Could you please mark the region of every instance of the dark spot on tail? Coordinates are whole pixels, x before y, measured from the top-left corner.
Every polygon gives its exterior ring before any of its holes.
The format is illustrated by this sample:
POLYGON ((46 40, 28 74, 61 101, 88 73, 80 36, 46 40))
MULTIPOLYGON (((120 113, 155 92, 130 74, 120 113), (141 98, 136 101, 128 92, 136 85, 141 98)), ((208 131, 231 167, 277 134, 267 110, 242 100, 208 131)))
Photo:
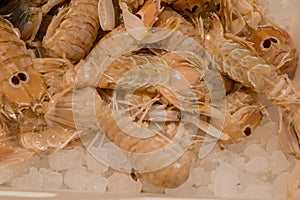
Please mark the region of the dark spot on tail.
POLYGON ((141 20, 142 20, 142 16, 140 14, 136 14, 137 17, 141 20))
POLYGON ((221 7, 220 3, 217 3, 216 6, 216 11, 219 12, 221 8, 221 7))

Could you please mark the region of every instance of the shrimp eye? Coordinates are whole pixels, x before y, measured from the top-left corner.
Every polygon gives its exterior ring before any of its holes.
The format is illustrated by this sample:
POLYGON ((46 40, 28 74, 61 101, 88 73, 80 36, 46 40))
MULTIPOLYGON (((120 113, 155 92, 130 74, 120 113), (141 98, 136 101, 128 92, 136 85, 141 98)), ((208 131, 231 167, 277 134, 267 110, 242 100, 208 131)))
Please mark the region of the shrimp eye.
POLYGON ((21 72, 17 74, 18 78, 22 81, 27 81, 28 80, 27 75, 26 73, 22 72, 21 72))
POLYGON ((136 14, 137 17, 141 20, 142 20, 142 16, 140 14, 136 14))
POLYGON ((191 10, 188 8, 185 9, 185 12, 191 13, 195 13, 197 11, 198 7, 197 5, 196 5, 192 7, 192 10, 191 10))
POLYGON ((217 3, 216 6, 216 11, 219 12, 221 8, 221 7, 220 3, 217 3))
POLYGON ((194 7, 193 5, 192 12, 192 13, 196 12, 198 8, 198 6, 196 4, 194 7))
POLYGON ((271 40, 269 39, 267 39, 263 41, 263 47, 267 49, 271 47, 271 40))
POLYGON ((186 12, 191 13, 190 9, 186 8, 185 11, 186 12))
POLYGON ((207 10, 209 7, 210 6, 210 2, 207 2, 207 1, 203 3, 202 6, 204 10, 207 10))
POLYGON ((270 40, 274 43, 276 44, 280 42, 275 38, 271 37, 270 40))
POLYGON ((11 85, 15 87, 18 87, 20 83, 20 81, 18 77, 16 76, 12 76, 10 80, 11 85))
POLYGON ((244 131, 244 134, 247 136, 251 135, 252 131, 250 127, 246 127, 244 131))

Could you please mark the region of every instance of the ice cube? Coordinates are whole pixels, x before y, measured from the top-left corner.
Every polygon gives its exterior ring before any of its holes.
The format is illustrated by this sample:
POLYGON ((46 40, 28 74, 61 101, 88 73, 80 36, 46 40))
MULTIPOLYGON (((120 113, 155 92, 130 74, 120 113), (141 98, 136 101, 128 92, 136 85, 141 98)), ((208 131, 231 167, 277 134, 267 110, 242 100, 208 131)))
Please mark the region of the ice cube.
POLYGON ((88 182, 89 184, 89 175, 86 170, 85 168, 77 168, 75 169, 69 169, 66 173, 64 177, 64 182, 66 186, 72 189, 83 190, 85 190, 87 187, 88 182))
POLYGON ((139 180, 137 181, 135 181, 128 175, 120 173, 115 173, 109 177, 108 180, 107 188, 109 192, 122 193, 127 193, 136 194, 140 193, 141 189, 142 189, 142 185, 139 180))
POLYGON ((80 148, 76 148, 68 150, 61 150, 51 155, 50 154, 48 158, 49 162, 49 165, 52 170, 59 171, 65 170, 67 169, 78 168, 82 167, 83 163, 83 151, 81 147, 80 148))
POLYGON ((281 173, 286 170, 287 170, 291 163, 287 160, 285 155, 283 154, 281 150, 277 150, 279 151, 274 151, 269 158, 270 165, 272 174, 275 175, 277 175, 281 173))
POLYGON ((142 186, 142 191, 148 193, 163 194, 164 192, 164 188, 160 188, 153 185, 145 181, 141 180, 142 186))
POLYGON ((261 156, 257 156, 253 157, 247 162, 245 166, 245 170, 249 172, 254 173, 264 172, 268 168, 269 164, 269 163, 266 158, 265 158, 261 156))
POLYGON ((13 172, 12 169, 11 169, 8 167, 0 167, 0 185, 5 183, 13 176, 13 172))
POLYGON ((299 200, 300 198, 300 189, 297 189, 297 190, 293 192, 293 196, 288 200, 299 200))
POLYGON ((257 156, 268 157, 268 154, 265 149, 258 144, 251 144, 250 146, 246 147, 244 151, 244 155, 248 157, 249 158, 255 157, 257 156))
POLYGON ((54 153, 56 154, 49 155, 48 159, 50 168, 53 170, 60 171, 64 170, 69 168, 70 162, 64 158, 66 157, 65 155, 67 154, 63 151, 59 151, 59 152, 54 153))
POLYGON ((270 122, 262 126, 259 126, 255 131, 256 135, 258 138, 260 144, 265 147, 269 141, 269 139, 275 136, 276 138, 276 133, 278 133, 278 124, 273 122, 270 122))
POLYGON ((245 168, 245 164, 246 160, 244 157, 237 157, 233 158, 233 159, 231 163, 231 165, 239 169, 243 170, 245 168))
POLYGON ((99 161, 100 160, 95 159, 92 155, 87 152, 84 156, 84 159, 88 169, 93 171, 97 173, 103 173, 107 171, 108 170, 108 166, 106 166, 99 161))
POLYGON ((87 190, 89 191, 102 192, 106 191, 107 183, 107 179, 99 174, 93 172, 89 174, 89 183, 87 185, 87 190))
POLYGON ((238 175, 237 169, 233 166, 229 165, 226 163, 221 163, 219 167, 215 170, 214 177, 214 181, 213 179, 214 185, 214 194, 218 196, 227 197, 233 197, 237 195, 238 194, 237 185, 238 185, 240 181, 238 175))
POLYGON ((287 194, 286 189, 288 179, 290 174, 287 172, 285 172, 277 176, 273 184, 273 190, 272 194, 277 197, 280 198, 285 198, 287 194))
POLYGON ((10 179, 9 182, 10 182, 18 177, 20 177, 28 173, 28 171, 31 166, 35 166, 40 162, 40 158, 37 156, 34 157, 22 163, 8 167, 12 170, 13 175, 10 179))
POLYGON ((185 182, 185 183, 176 188, 169 189, 165 189, 165 193, 169 195, 177 195, 188 194, 192 194, 193 190, 192 191, 192 186, 189 182, 185 182))
POLYGON ((38 172, 37 168, 32 167, 30 168, 29 169, 29 173, 24 175, 17 178, 11 183, 12 187, 17 188, 31 188, 29 189, 36 188, 41 188, 43 184, 43 180, 42 175, 38 172))
POLYGON ((228 151, 230 150, 226 149, 222 151, 220 151, 220 155, 219 156, 222 160, 224 162, 228 163, 232 162, 234 158, 238 157, 237 153, 236 153, 232 151, 228 151))
POLYGON ((268 152, 272 152, 280 149, 281 148, 280 145, 279 140, 277 136, 272 136, 274 137, 271 137, 267 143, 266 148, 266 149, 268 152))
POLYGON ((265 173, 252 173, 244 171, 243 170, 240 174, 239 172, 240 183, 238 188, 239 192, 241 192, 248 188, 252 186, 258 185, 263 186, 271 186, 269 185, 273 184, 268 181, 266 181, 266 177, 265 173))
POLYGON ((110 142, 105 144, 104 143, 102 150, 104 154, 106 151, 109 159, 107 161, 109 162, 107 162, 109 166, 116 169, 116 167, 120 167, 121 166, 128 161, 127 155, 121 151, 120 151, 119 147, 118 147, 114 144, 110 142))
POLYGON ((63 177, 61 173, 52 171, 53 170, 42 168, 40 168, 39 173, 41 174, 43 181, 43 188, 52 189, 57 189, 61 188, 63 181, 63 177))
POLYGON ((204 159, 202 163, 203 163, 203 168, 207 171, 211 171, 215 169, 219 164, 221 160, 221 159, 220 157, 218 161, 214 158, 213 157, 217 155, 215 154, 216 155, 210 154, 209 154, 207 158, 204 159))
POLYGON ((39 155, 39 159, 40 159, 37 165, 35 165, 35 167, 40 168, 49 168, 49 165, 48 156, 46 153, 44 154, 39 155))
POLYGON ((187 181, 188 182, 189 182, 196 187, 203 186, 205 186, 211 183, 212 183, 211 174, 212 170, 207 171, 202 167, 198 166, 196 167, 191 169, 190 175, 187 181))
POLYGON ((207 186, 200 186, 202 187, 198 187, 193 190, 193 194, 199 196, 204 197, 213 196, 214 192, 207 186))
POLYGON ((246 138, 245 138, 237 143, 229 144, 226 145, 225 148, 226 149, 229 151, 233 152, 233 153, 237 154, 237 155, 233 157, 242 156, 244 150, 250 145, 254 143, 255 143, 255 135, 252 134, 252 135, 246 138))
POLYGON ((271 197, 270 190, 271 192, 271 187, 269 186, 254 185, 249 187, 245 190, 244 190, 240 196, 244 198, 247 198, 252 199, 250 198, 257 199, 269 199, 271 197))
POLYGON ((265 0, 264 0, 262 1, 265 9, 265 11, 269 19, 278 24, 282 27, 288 30, 290 30, 289 29, 291 25, 291 20, 295 17, 295 13, 293 12, 289 12, 290 10, 294 10, 290 7, 294 5, 293 3, 288 3, 288 0, 272 0, 272 2, 265 0), (285 13, 283 14, 277 14, 279 13, 285 13))
POLYGON ((77 147, 75 148, 70 150, 66 150, 66 155, 65 159, 69 161, 70 162, 69 167, 69 169, 74 168, 80 168, 83 164, 84 151, 82 147, 77 147))

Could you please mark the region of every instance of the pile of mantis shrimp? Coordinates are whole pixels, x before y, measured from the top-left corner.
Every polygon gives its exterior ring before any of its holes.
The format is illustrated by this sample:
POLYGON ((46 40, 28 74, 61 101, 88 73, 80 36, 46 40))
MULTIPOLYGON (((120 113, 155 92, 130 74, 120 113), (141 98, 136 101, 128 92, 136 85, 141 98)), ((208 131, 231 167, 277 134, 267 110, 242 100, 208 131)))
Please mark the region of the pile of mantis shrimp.
POLYGON ((127 154, 128 169, 120 167, 116 170, 130 175, 135 179, 142 179, 158 187, 173 188, 180 186, 188 179, 191 168, 197 159, 201 159, 201 152, 214 142, 220 147, 224 144, 236 143, 250 135, 260 123, 263 116, 268 115, 265 106, 257 98, 258 93, 279 109, 279 137, 286 151, 295 157, 296 163, 288 181, 287 190, 289 196, 298 186, 300 171, 300 88, 292 80, 295 73, 298 57, 293 41, 288 32, 267 18, 260 0, 60 0, 5 0, 0 3, 0 96, 0 166, 16 165, 42 153, 55 153, 56 149, 66 148, 70 145, 83 145, 88 141, 91 130, 98 130, 112 143, 127 154), (83 143, 80 138, 87 138, 83 143))

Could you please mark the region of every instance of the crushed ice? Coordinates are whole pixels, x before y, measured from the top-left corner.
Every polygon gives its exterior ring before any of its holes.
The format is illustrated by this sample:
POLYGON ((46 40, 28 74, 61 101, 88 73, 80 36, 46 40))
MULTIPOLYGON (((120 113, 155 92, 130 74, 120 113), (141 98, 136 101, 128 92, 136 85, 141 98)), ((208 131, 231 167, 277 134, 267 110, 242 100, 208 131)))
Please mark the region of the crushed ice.
POLYGON ((142 180, 133 180, 131 176, 127 174, 116 172, 104 165, 92 156, 82 147, 76 147, 66 150, 60 150, 53 154, 48 155, 42 155, 18 166, 6 168, 0 168, 0 184, 4 187, 10 187, 22 189, 68 189, 98 192, 126 193, 137 194, 141 192, 174 195, 183 195, 207 197, 217 196, 217 197, 261 198, 259 199, 278 197, 284 198, 286 194, 286 184, 293 161, 293 157, 286 154, 282 151, 278 141, 278 136, 272 131, 276 130, 277 124, 270 122, 261 126, 248 138, 236 144, 231 144, 225 145, 223 150, 217 147, 204 159, 199 161, 191 171, 191 175, 187 181, 179 187, 174 189, 164 189, 155 187, 142 180))

